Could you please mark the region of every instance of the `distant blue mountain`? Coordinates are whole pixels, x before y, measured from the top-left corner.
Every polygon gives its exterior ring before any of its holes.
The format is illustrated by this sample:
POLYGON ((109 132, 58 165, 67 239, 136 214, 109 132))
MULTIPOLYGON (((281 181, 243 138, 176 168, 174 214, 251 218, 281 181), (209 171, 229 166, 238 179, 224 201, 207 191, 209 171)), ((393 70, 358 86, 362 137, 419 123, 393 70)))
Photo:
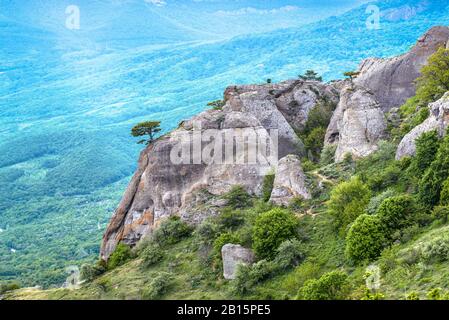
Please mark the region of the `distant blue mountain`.
POLYGON ((337 7, 334 1, 319 1, 309 8, 311 1, 270 1, 271 7, 260 1, 171 1, 158 5, 143 1, 79 1, 86 12, 82 22, 86 28, 76 32, 64 29, 64 8, 70 1, 0 0, 0 182, 0 245, 0 279, 21 278, 28 284, 51 284, 64 279, 63 267, 95 258, 102 232, 135 166, 139 148, 128 134, 132 125, 142 120, 160 119, 165 130, 173 129, 180 121, 205 109, 207 102, 221 98, 224 89, 230 84, 261 83, 270 78, 277 81, 295 77, 308 69, 314 69, 328 80, 341 78, 343 72, 355 69, 361 60, 371 56, 386 57, 403 53, 431 26, 449 24, 449 10, 444 0, 395 0, 374 2, 381 9, 380 30, 367 30, 367 4, 340 15, 329 17, 332 13, 353 6, 356 1, 344 1, 337 7), (304 14, 288 7, 293 6, 316 13, 307 26, 293 20, 304 14), (276 24, 286 28, 263 33, 255 33, 274 29, 276 24), (320 7, 326 19, 318 22, 320 7))

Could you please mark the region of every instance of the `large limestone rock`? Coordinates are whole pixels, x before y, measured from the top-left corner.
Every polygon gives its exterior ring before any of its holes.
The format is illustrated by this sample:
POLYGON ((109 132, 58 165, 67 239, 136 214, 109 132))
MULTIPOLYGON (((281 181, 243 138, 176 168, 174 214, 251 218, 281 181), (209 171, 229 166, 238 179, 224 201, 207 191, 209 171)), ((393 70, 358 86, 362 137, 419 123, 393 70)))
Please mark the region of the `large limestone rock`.
POLYGON ((223 275, 226 280, 232 280, 236 278, 236 273, 239 265, 244 264, 249 265, 255 262, 255 258, 254 253, 249 249, 247 249, 239 245, 227 244, 222 247, 222 252, 223 268, 224 272, 223 275))
POLYGON ((280 160, 277 168, 272 192, 270 201, 275 204, 281 206, 288 206, 294 198, 300 197, 304 199, 310 199, 311 195, 307 189, 305 181, 306 180, 299 157, 292 155, 288 155, 280 160))
POLYGON ((387 124, 384 114, 380 105, 373 94, 365 88, 357 86, 348 85, 341 90, 340 101, 334 113, 327 131, 325 139, 326 145, 335 144, 337 145, 335 158, 337 162, 342 161, 347 153, 351 154, 356 157, 365 157, 372 153, 378 149, 378 143, 385 135, 387 124))
POLYGON ((300 124, 305 123, 310 108, 323 99, 329 100, 336 99, 336 91, 330 86, 315 82, 292 81, 283 83, 252 86, 231 87, 226 90, 225 96, 226 104, 223 110, 210 110, 181 123, 179 128, 155 141, 141 153, 138 168, 129 185, 104 235, 101 251, 102 258, 106 260, 120 241, 132 246, 149 233, 169 216, 177 215, 190 224, 198 224, 208 217, 218 214, 223 204, 217 198, 229 191, 234 185, 241 185, 251 194, 260 195, 264 177, 276 165, 279 158, 287 154, 301 154, 301 142, 296 135, 290 121, 300 124), (288 108, 292 108, 297 111, 287 114, 288 108), (200 143, 191 143, 200 137, 200 143), (303 115, 294 118, 296 112, 303 115))
POLYGON ((446 46, 449 39, 449 28, 440 26, 433 28, 420 38, 415 46, 406 54, 396 57, 386 59, 370 58, 362 62, 359 68, 360 74, 354 82, 358 85, 364 87, 370 90, 379 102, 384 111, 388 111, 392 108, 401 106, 407 99, 415 95, 416 88, 414 82, 420 75, 420 70, 427 62, 429 57, 438 50, 438 48, 446 46))
POLYGON ((257 118, 265 129, 269 130, 274 128, 279 130, 279 155, 282 157, 289 154, 304 152, 304 146, 297 136, 295 132, 304 128, 310 112, 317 104, 328 103, 332 103, 336 105, 338 102, 338 91, 331 85, 313 81, 292 80, 275 84, 232 86, 226 89, 225 96, 228 103, 225 107, 225 110, 248 112, 257 118))
POLYGON ((429 118, 420 125, 416 127, 403 138, 398 147, 396 155, 396 159, 399 160, 407 156, 411 156, 415 155, 416 151, 416 140, 424 133, 429 132, 435 130, 442 136, 445 134, 446 130, 449 125, 449 91, 441 99, 436 102, 429 105, 430 110, 430 114, 429 118))

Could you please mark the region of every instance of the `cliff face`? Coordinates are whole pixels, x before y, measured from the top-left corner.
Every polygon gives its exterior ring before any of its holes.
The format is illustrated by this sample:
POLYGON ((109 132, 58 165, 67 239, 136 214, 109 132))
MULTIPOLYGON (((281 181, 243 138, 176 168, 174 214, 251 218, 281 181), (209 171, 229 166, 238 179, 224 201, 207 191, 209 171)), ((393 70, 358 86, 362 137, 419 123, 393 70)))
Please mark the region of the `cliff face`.
POLYGON ((277 165, 277 160, 289 154, 302 155, 304 151, 303 144, 294 132, 304 126, 310 111, 316 104, 326 101, 338 101, 338 93, 332 86, 316 82, 289 81, 277 84, 229 87, 225 93, 226 104, 222 110, 210 110, 182 123, 178 129, 152 143, 141 153, 138 168, 129 185, 105 233, 101 250, 102 259, 107 259, 120 241, 133 246, 165 218, 174 215, 179 215, 184 220, 193 224, 199 223, 205 218, 218 213, 224 202, 216 197, 222 195, 236 185, 242 185, 251 194, 260 195, 264 176, 277 165), (266 146, 265 151, 255 148, 262 143, 266 146), (257 158, 253 160, 253 154, 256 149, 257 158))
POLYGON ((446 45, 449 38, 449 28, 439 26, 431 29, 419 39, 416 45, 406 54, 396 57, 385 59, 371 58, 362 62, 359 68, 360 74, 355 81, 356 84, 366 88, 372 92, 378 101, 383 111, 388 111, 392 108, 401 106, 406 100, 414 95, 416 90, 414 81, 420 76, 420 70, 426 63, 429 57, 441 47, 446 45))
MULTIPOLYGON (((106 261, 120 241, 133 246, 143 237, 149 234, 165 218, 175 215, 192 224, 198 224, 206 218, 217 214, 225 203, 218 196, 223 195, 236 185, 241 185, 251 194, 260 195, 264 176, 272 169, 276 169, 276 179, 272 197, 273 202, 286 205, 294 196, 310 197, 298 156, 304 156, 304 146, 295 132, 304 128, 310 112, 317 104, 328 103, 338 104, 326 134, 326 144, 337 144, 336 161, 342 160, 347 152, 357 157, 366 156, 377 150, 378 142, 385 137, 386 131, 385 113, 393 107, 397 107, 415 94, 414 82, 419 75, 419 71, 429 57, 441 46, 445 46, 449 38, 449 27, 436 27, 427 32, 410 51, 402 56, 388 59, 368 59, 361 64, 359 78, 353 83, 343 81, 326 84, 296 80, 275 84, 236 86, 229 87, 224 94, 226 105, 220 110, 210 110, 182 123, 179 128, 155 141, 141 153, 138 167, 104 235, 101 251, 102 258, 106 261)), ((434 107, 432 111, 438 122, 447 121, 447 109, 434 107)))

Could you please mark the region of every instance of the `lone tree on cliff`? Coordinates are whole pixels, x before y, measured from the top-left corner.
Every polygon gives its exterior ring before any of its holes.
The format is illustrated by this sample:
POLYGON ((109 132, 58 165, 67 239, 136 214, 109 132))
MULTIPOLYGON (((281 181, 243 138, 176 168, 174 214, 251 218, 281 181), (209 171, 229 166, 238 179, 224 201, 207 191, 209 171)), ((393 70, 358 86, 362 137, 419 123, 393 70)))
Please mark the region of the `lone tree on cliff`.
POLYGON ((352 83, 353 81, 353 80, 357 78, 360 74, 360 72, 352 71, 348 71, 350 72, 346 72, 345 71, 344 76, 347 77, 351 80, 352 83))
POLYGON ((157 121, 147 121, 138 124, 134 127, 133 127, 131 132, 132 136, 137 137, 149 136, 147 137, 149 138, 138 141, 138 144, 144 144, 148 145, 152 143, 155 139, 155 135, 161 131, 162 130, 160 127, 161 122, 157 121))
POLYGON ((299 75, 299 77, 301 80, 308 81, 317 81, 322 82, 323 80, 324 79, 320 76, 313 70, 307 70, 305 74, 303 75, 299 75))

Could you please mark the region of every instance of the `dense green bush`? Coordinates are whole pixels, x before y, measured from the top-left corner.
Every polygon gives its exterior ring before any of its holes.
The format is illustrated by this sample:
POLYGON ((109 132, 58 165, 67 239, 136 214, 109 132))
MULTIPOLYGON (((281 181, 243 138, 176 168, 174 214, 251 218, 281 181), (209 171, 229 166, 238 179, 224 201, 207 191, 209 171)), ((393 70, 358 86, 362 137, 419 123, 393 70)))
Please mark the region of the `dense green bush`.
POLYGON ((245 221, 244 217, 243 212, 239 211, 228 208, 224 209, 222 213, 216 218, 217 222, 217 223, 222 229, 229 230, 234 230, 241 226, 244 222, 245 221))
POLYGON ((162 260, 164 256, 161 247, 153 243, 151 244, 150 244, 144 249, 140 255, 140 257, 142 260, 142 267, 144 268, 148 268, 156 264, 162 260))
POLYGON ((279 247, 274 261, 278 269, 282 270, 286 270, 298 266, 302 262, 305 256, 303 245, 299 240, 295 239, 291 239, 283 242, 279 247))
POLYGON ((392 197, 396 194, 393 190, 389 189, 372 198, 369 203, 366 210, 368 214, 372 215, 376 214, 378 209, 383 202, 385 200, 392 197))
POLYGON ((114 251, 109 258, 107 264, 107 269, 110 270, 115 269, 115 268, 124 264, 134 257, 131 248, 125 244, 121 243, 119 243, 114 251))
POLYGON ((273 173, 268 173, 264 178, 262 189, 262 199, 266 202, 268 202, 270 200, 275 178, 275 174, 273 173))
POLYGON ((346 238, 346 256, 355 262, 358 263, 375 259, 380 255, 386 243, 385 236, 385 231, 378 216, 362 215, 359 216, 351 227, 346 238))
POLYGON ((320 166, 326 166, 331 164, 335 162, 335 155, 337 146, 335 145, 328 145, 323 148, 320 159, 320 166))
POLYGON ((370 190, 363 184, 359 178, 355 177, 348 181, 340 184, 332 190, 330 198, 327 204, 329 213, 336 219, 336 226, 342 234, 345 232, 347 227, 359 216, 363 214, 370 200, 370 190))
POLYGON ((438 221, 442 224, 446 224, 448 222, 449 218, 449 206, 438 206, 434 208, 432 212, 432 218, 438 221))
POLYGON ((449 135, 446 135, 442 141, 440 145, 435 159, 425 173, 419 184, 419 197, 421 202, 428 207, 432 207, 439 204, 440 200, 441 192, 443 188, 443 185, 449 176, 449 135))
POLYGON ((349 290, 349 286, 348 277, 344 272, 338 271, 335 271, 325 274, 318 279, 308 280, 300 290, 299 290, 297 299, 301 300, 342 300, 346 298, 348 294, 349 290))
POLYGON ((80 272, 81 281, 82 280, 87 281, 89 282, 95 279, 101 275, 105 272, 106 272, 106 266, 105 262, 101 260, 96 263, 92 265, 90 264, 86 264, 82 265, 80 272))
POLYGON ((409 170, 411 175, 416 177, 421 178, 424 173, 434 160, 438 150, 440 142, 439 136, 436 130, 422 134, 416 141, 416 155, 413 157, 411 165, 409 170))
POLYGON ((233 283, 233 291, 236 293, 241 295, 249 293, 256 285, 272 277, 276 273, 277 267, 273 261, 262 260, 250 266, 251 265, 239 264, 236 274, 236 278, 233 283))
POLYGON ((443 183, 442 192, 441 190, 440 204, 444 206, 448 206, 449 204, 449 178, 443 183))
POLYGON ((253 248, 257 256, 262 259, 273 259, 278 248, 284 241, 297 237, 298 220, 291 212, 278 208, 276 208, 261 214, 256 220, 253 229, 253 248))
POLYGON ((233 187, 232 188, 228 193, 223 196, 224 199, 227 200, 227 205, 233 209, 241 209, 249 207, 252 203, 252 199, 243 186, 238 185, 233 187))
POLYGON ((18 282, 12 281, 13 282, 8 282, 0 283, 0 294, 3 294, 7 292, 17 290, 21 288, 20 284, 18 282))
POLYGON ((166 294, 170 286, 171 280, 172 280, 172 276, 168 273, 160 273, 152 280, 148 287, 144 289, 142 296, 143 300, 155 300, 159 299, 165 294, 166 294))
POLYGON ((179 242, 183 239, 191 235, 193 230, 190 226, 183 222, 180 218, 176 216, 172 216, 161 224, 159 228, 155 230, 152 236, 153 240, 157 243, 162 246, 175 244, 179 242))
POLYGON ((395 231, 400 230, 414 223, 415 221, 416 206, 413 198, 407 195, 403 195, 385 199, 377 211, 377 215, 387 234, 391 236, 395 231))

